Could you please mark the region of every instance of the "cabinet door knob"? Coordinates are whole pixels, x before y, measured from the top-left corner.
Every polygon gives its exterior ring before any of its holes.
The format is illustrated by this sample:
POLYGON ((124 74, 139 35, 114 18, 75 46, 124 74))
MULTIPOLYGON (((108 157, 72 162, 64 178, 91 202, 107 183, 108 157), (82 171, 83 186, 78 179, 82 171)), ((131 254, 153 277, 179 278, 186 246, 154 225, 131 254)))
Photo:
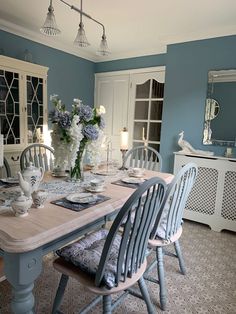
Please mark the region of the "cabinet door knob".
POLYGON ((16 162, 17 161, 19 160, 19 156, 18 155, 15 159, 12 155, 11 159, 16 162))

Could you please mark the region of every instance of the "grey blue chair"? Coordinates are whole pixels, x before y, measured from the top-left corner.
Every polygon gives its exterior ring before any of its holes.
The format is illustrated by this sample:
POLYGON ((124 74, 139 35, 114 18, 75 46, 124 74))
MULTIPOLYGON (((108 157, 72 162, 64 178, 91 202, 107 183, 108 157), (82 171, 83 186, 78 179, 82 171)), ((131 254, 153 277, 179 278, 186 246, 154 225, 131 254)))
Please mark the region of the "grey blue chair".
POLYGON ((147 146, 138 146, 136 147, 131 148, 133 149, 128 150, 124 157, 124 161, 123 163, 126 168, 132 167, 132 168, 136 167, 140 168, 144 168, 148 170, 158 171, 162 172, 162 158, 159 152, 157 152, 154 148, 147 146))
POLYGON ((197 176, 198 169, 196 165, 192 163, 187 163, 177 174, 168 187, 161 209, 158 214, 155 224, 150 236, 149 245, 151 248, 155 249, 156 257, 154 261, 147 268, 144 278, 151 281, 159 284, 160 296, 160 306, 162 310, 166 310, 167 298, 165 283, 164 261, 163 258, 165 254, 174 257, 178 258, 179 265, 181 273, 185 275, 186 270, 180 247, 179 239, 182 233, 183 213, 187 200, 197 176), (157 268, 158 280, 148 275, 150 271, 157 263, 157 268), (175 253, 169 252, 165 249, 170 245, 174 244, 175 253))
POLYGON ((33 163, 35 167, 42 167, 44 171, 46 171, 53 170, 54 152, 54 150, 50 147, 44 144, 37 143, 29 145, 25 148, 21 154, 20 159, 20 166, 21 170, 24 170, 29 164, 31 162, 33 163))
POLYGON ((155 313, 143 276, 146 268, 146 251, 151 230, 159 212, 166 188, 166 184, 162 179, 156 178, 151 178, 142 184, 130 197, 119 211, 109 231, 106 229, 102 229, 86 236, 78 241, 63 248, 57 251, 59 258, 55 260, 53 264, 54 268, 62 274, 53 305, 52 313, 62 313, 58 311, 61 304, 63 296, 69 277, 72 277, 80 282, 88 291, 97 294, 97 298, 88 305, 83 308, 79 313, 86 313, 101 300, 103 300, 103 313, 111 313, 115 306, 121 302, 128 293, 141 297, 146 303, 148 313, 155 313), (138 283, 141 293, 128 289, 136 283, 138 283), (113 303, 111 295, 124 291, 113 303), (120 226, 125 221, 122 231, 120 234, 120 226))

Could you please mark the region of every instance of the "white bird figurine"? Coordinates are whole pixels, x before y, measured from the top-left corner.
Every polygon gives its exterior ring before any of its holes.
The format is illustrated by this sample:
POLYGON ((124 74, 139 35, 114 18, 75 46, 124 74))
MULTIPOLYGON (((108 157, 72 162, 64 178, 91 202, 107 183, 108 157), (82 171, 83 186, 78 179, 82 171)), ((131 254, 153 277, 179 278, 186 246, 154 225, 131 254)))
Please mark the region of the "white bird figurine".
POLYGON ((194 149, 192 145, 187 141, 183 139, 184 135, 184 131, 181 131, 179 134, 179 136, 178 145, 183 149, 179 152, 186 153, 191 153, 203 155, 208 155, 210 156, 214 155, 214 152, 208 151, 206 151, 194 149))

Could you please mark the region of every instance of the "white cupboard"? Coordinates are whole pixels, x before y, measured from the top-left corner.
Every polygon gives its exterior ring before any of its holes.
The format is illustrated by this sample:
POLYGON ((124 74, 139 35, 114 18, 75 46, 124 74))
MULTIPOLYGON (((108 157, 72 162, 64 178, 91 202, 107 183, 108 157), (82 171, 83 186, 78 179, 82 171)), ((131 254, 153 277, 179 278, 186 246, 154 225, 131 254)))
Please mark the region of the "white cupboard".
MULTIPOLYGON (((104 117, 106 123, 105 132, 108 141, 110 141, 111 153, 111 158, 115 159, 120 161, 120 154, 119 150, 120 140, 120 130, 125 126, 127 126, 128 102, 129 100, 129 75, 101 76, 96 75, 95 92, 95 103, 96 107, 103 105, 106 109, 106 113, 104 117)), ((105 156, 106 152, 104 150, 103 155, 105 156)))
POLYGON ((13 176, 19 169, 19 157, 22 150, 29 144, 41 141, 44 126, 47 125, 47 74, 48 68, 42 66, 0 55, 0 131, 4 136, 4 155, 7 159, 11 168, 13 176))
POLYGON ((106 122, 106 126, 105 130, 107 138, 111 141, 112 147, 112 158, 121 162, 120 143, 120 131, 127 126, 129 133, 129 147, 137 146, 146 143, 159 151, 161 126, 162 120, 162 114, 164 91, 165 67, 150 68, 134 70, 103 73, 99 73, 95 75, 95 107, 102 105, 106 107, 106 113, 104 117, 106 122))

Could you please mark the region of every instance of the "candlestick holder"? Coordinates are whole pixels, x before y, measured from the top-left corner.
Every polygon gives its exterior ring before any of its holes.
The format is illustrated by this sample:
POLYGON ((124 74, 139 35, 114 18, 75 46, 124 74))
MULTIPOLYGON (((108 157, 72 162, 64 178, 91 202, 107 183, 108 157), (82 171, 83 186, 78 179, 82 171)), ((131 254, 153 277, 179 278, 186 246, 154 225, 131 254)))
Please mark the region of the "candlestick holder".
POLYGON ((125 167, 124 163, 124 159, 125 155, 128 150, 129 149, 120 149, 120 150, 122 154, 122 166, 118 169, 121 170, 126 170, 129 168, 125 167))

